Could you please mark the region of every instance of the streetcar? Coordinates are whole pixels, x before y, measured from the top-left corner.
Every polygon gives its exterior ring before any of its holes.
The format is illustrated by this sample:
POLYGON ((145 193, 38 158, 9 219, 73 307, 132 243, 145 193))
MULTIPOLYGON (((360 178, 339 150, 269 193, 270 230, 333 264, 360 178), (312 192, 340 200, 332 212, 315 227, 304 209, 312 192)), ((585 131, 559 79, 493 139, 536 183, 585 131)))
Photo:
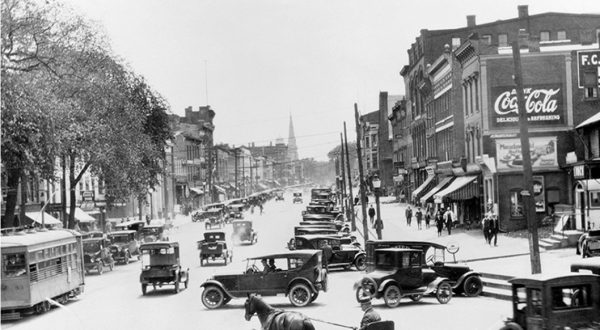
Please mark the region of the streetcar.
POLYGON ((26 314, 34 313, 42 314, 49 310, 51 305, 49 298, 61 304, 67 303, 69 299, 78 295, 84 291, 84 269, 82 236, 75 231, 64 229, 57 230, 31 230, 18 232, 11 236, 4 236, 1 241, 2 273, 1 282, 2 286, 1 303, 1 320, 19 319, 26 314))

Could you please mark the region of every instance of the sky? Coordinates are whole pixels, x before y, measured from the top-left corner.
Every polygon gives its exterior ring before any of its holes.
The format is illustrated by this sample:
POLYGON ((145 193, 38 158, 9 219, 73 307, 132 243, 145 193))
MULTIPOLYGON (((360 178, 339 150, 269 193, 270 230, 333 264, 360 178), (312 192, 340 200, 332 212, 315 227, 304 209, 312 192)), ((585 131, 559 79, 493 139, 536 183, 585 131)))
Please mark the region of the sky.
POLYGON ((600 13, 600 0, 505 0, 501 1, 467 0, 404 0, 388 1, 324 0, 65 0, 83 15, 98 22, 104 29, 116 54, 168 101, 173 114, 183 116, 187 107, 195 109, 208 105, 216 112, 214 142, 238 146, 253 143, 257 146, 269 145, 282 137, 287 144, 290 116, 293 121, 299 157, 327 161, 327 153, 339 144, 345 121, 349 141, 356 141, 354 109, 355 102, 361 115, 378 110, 379 93, 386 90, 390 95, 405 95, 404 82, 398 71, 408 63, 407 51, 422 29, 436 30, 466 27, 466 15, 475 15, 477 24, 516 18, 518 5, 528 5, 530 15, 549 12, 584 13, 600 13))

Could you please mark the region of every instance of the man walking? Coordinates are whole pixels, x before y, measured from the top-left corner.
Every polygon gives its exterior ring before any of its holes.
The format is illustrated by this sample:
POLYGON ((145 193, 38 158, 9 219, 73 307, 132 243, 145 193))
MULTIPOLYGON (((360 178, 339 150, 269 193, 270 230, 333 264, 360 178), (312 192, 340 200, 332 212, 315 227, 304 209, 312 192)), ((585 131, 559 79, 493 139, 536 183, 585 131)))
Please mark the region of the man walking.
MULTIPOLYGON (((376 231, 377 233, 381 233, 384 227, 383 222, 384 221, 380 218, 376 220, 374 225, 373 227, 376 231)), ((382 239, 383 238, 378 236, 378 239, 382 239)))
POLYGON ((446 219, 446 226, 448 231, 448 235, 451 235, 451 230, 455 216, 454 218, 454 214, 451 208, 452 207, 448 207, 445 215, 446 219))
POLYGON ((376 212, 372 205, 371 205, 368 211, 368 214, 370 218, 371 225, 373 226, 374 224, 374 218, 376 214, 376 212))
POLYGON ((420 207, 418 207, 416 212, 415 215, 417 221, 418 229, 419 230, 423 229, 422 228, 422 224, 421 226, 423 215, 420 207))
POLYGON ((488 237, 490 246, 492 238, 494 239, 494 246, 497 246, 497 235, 499 231, 499 223, 497 215, 493 214, 491 217, 489 232, 488 237))
POLYGON ((412 211, 410 207, 411 206, 408 206, 405 212, 406 219, 407 223, 407 226, 410 226, 411 224, 412 215, 412 211))

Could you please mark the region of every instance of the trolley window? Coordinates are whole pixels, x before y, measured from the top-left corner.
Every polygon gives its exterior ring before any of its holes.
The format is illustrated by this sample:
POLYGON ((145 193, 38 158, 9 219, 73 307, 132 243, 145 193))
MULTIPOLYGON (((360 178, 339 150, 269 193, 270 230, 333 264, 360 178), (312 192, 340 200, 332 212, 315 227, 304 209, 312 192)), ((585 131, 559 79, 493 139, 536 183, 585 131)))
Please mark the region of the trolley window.
POLYGON ((17 277, 26 274, 26 264, 25 255, 21 253, 19 254, 3 254, 3 272, 6 277, 17 277))

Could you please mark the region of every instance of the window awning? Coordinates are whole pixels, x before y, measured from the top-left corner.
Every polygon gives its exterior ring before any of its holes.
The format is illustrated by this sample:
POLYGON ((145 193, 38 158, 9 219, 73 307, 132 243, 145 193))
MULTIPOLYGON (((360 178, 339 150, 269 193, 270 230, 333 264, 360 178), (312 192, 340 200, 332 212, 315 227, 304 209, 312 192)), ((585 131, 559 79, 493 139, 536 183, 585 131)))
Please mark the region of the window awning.
POLYGON ((214 188, 219 192, 223 194, 227 193, 226 192, 226 188, 225 190, 224 188, 217 185, 213 185, 214 188))
POLYGON ((600 122, 600 113, 598 113, 593 116, 589 118, 576 127, 576 129, 582 128, 586 126, 592 125, 592 124, 600 122))
POLYGON ((441 191, 434 194, 434 199, 435 203, 439 203, 457 201, 464 200, 479 196, 479 191, 478 187, 476 183, 477 176, 464 176, 462 177, 458 177, 447 187, 441 191))
POLYGON ((263 184, 259 183, 256 185, 262 190, 266 190, 269 188, 263 184))
MULTIPOLYGON (((27 212, 25 213, 26 217, 38 223, 42 224, 42 212, 38 211, 34 212, 27 212)), ((44 218, 44 224, 47 225, 58 225, 63 223, 49 214, 44 212, 43 214, 44 218)))
POLYGON ((424 204, 428 202, 433 201, 433 197, 435 193, 446 187, 454 178, 455 177, 445 177, 439 184, 434 187, 421 197, 420 201, 424 204))
POLYGON ((433 180, 435 176, 434 175, 430 175, 416 190, 412 192, 412 196, 413 200, 418 200, 420 196, 427 192, 432 184, 433 180))
POLYGON ((190 190, 191 191, 195 193, 196 194, 201 195, 199 194, 204 194, 204 191, 202 189, 198 188, 189 188, 190 190))
MULTIPOLYGON (((96 219, 92 217, 87 213, 80 208, 76 207, 78 208, 75 208, 75 216, 74 214, 75 219, 81 222, 82 223, 87 223, 96 221, 96 219)), ((68 214, 70 210, 68 207, 66 211, 68 214)))

